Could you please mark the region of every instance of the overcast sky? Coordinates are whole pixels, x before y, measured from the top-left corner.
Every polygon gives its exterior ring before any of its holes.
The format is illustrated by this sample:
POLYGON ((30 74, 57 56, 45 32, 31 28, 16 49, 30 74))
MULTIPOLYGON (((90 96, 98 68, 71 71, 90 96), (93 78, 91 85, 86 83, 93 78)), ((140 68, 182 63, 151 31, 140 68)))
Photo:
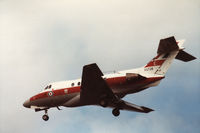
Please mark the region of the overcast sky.
POLYGON ((119 133, 123 132, 152 133, 200 133, 200 64, 199 60, 200 56, 200 4, 199 0, 153 0, 149 1, 141 0, 59 0, 1 0, 0 3, 0 133, 36 133, 42 133, 46 132, 51 133, 57 132, 62 133, 75 132, 88 133, 119 133), (82 66, 91 63, 96 62, 103 72, 118 70, 123 70, 143 66, 156 55, 159 40, 174 35, 176 39, 186 39, 185 45, 186 51, 197 57, 198 59, 188 63, 175 60, 168 72, 165 78, 158 87, 150 88, 142 92, 125 97, 125 100, 154 109, 154 112, 147 114, 143 114, 132 112, 122 111, 119 117, 113 117, 111 109, 106 109, 99 107, 92 106, 76 108, 65 108, 61 111, 54 109, 49 110, 50 121, 44 122, 41 118, 44 112, 35 112, 22 106, 23 102, 31 96, 39 92, 50 82, 74 79, 81 77, 82 66))

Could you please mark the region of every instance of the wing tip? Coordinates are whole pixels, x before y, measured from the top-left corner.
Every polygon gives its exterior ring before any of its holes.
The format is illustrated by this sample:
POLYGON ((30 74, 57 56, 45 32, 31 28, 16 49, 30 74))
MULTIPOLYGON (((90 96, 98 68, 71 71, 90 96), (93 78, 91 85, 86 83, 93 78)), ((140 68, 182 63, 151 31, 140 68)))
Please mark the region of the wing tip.
POLYGON ((103 73, 102 72, 96 63, 93 63, 83 66, 83 72, 86 71, 90 71, 88 72, 94 73, 98 76, 103 76, 103 73))
POLYGON ((144 113, 148 113, 153 111, 155 110, 142 106, 142 108, 144 111, 144 113))

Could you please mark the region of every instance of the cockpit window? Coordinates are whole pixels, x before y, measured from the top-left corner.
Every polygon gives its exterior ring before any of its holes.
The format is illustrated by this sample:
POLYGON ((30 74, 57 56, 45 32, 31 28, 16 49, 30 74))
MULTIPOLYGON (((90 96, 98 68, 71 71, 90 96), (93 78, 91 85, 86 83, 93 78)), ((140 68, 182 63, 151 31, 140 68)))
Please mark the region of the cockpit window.
POLYGON ((46 86, 44 90, 48 89, 48 86, 46 86))
POLYGON ((48 85, 50 86, 46 86, 44 90, 50 89, 52 86, 53 85, 48 85))

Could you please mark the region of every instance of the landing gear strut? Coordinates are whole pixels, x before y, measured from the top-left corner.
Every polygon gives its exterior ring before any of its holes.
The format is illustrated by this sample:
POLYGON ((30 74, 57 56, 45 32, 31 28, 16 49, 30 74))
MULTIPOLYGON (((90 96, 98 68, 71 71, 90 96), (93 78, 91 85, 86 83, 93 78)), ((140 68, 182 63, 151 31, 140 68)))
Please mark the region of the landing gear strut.
POLYGON ((44 121, 48 121, 49 120, 48 111, 47 113, 48 110, 46 108, 45 113, 42 117, 42 118, 44 121))
POLYGON ((118 116, 120 115, 120 110, 118 108, 114 108, 112 111, 112 114, 117 117, 118 116))

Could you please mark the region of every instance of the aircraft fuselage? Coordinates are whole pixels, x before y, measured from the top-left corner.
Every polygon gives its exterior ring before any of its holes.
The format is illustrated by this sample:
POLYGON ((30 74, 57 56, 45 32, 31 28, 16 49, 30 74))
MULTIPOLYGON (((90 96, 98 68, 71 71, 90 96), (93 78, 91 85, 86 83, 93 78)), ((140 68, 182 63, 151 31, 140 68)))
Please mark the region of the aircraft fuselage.
POLYGON ((121 71, 111 74, 104 75, 97 65, 96 63, 90 64, 83 66, 82 76, 81 79, 65 81, 51 83, 40 93, 35 95, 29 99, 25 101, 23 105, 28 108, 33 108, 37 111, 45 110, 45 115, 43 115, 43 120, 47 121, 49 118, 47 112, 48 108, 57 107, 60 111, 59 106, 69 107, 73 107, 89 105, 99 105, 103 107, 108 107, 113 108, 112 112, 114 116, 119 116, 121 110, 125 110, 144 113, 148 113, 154 110, 147 107, 137 105, 126 101, 122 99, 126 94, 136 93, 145 89, 153 86, 157 86, 164 77, 173 60, 176 59, 186 62, 196 59, 195 57, 185 52, 183 46, 184 40, 180 40, 176 41, 174 37, 168 37, 170 38, 161 39, 158 46, 157 55, 144 66, 140 68, 121 71))
MULTIPOLYGON (((78 79, 79 80, 72 80, 74 81, 70 84, 74 84, 74 86, 69 87, 65 87, 64 84, 68 82, 69 81, 63 81, 63 85, 64 86, 58 89, 51 88, 43 91, 38 94, 35 95, 29 99, 24 103, 24 106, 30 108, 31 106, 40 107, 55 107, 60 106, 71 107, 84 106, 84 103, 81 102, 80 97, 80 85, 75 85, 80 82, 81 83, 82 82, 78 79)), ((125 76, 118 77, 114 77, 106 78, 107 77, 105 74, 104 78, 111 89, 112 89, 113 93, 121 98, 128 94, 135 93, 143 90, 147 88, 152 86, 156 86, 164 77, 154 77, 143 79, 138 79, 130 80, 125 76)))

